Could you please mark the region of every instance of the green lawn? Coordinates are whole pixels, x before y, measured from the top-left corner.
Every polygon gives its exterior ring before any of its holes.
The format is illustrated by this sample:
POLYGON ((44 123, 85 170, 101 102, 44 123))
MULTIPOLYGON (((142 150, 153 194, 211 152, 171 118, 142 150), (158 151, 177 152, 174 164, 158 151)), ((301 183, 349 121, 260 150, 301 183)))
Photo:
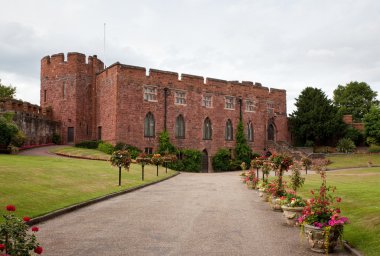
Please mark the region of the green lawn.
POLYGON ((328 155, 327 158, 328 159, 333 163, 329 165, 328 164, 328 169, 337 169, 355 167, 368 167, 368 163, 369 159, 374 165, 380 166, 380 154, 343 154, 341 155, 328 155))
POLYGON ((111 156, 107 154, 95 149, 89 149, 73 147, 67 146, 69 147, 60 148, 51 150, 52 153, 65 154, 63 155, 71 156, 89 158, 94 159, 105 160, 109 160, 111 156))
MULTIPOLYGON (((327 181, 328 185, 332 185, 337 187, 336 195, 342 197, 342 201, 341 205, 342 215, 349 218, 351 223, 345 226, 344 235, 344 239, 367 255, 380 255, 380 168, 368 168, 370 169, 327 172, 327 181)), ((320 176, 316 174, 314 175, 307 175, 304 186, 299 193, 306 198, 310 197, 310 190, 320 187, 321 181, 320 176)))
POLYGON ((26 215, 34 217, 81 202, 114 192, 123 190, 154 181, 173 175, 176 172, 169 170, 166 175, 165 168, 159 168, 159 177, 156 176, 156 166, 145 166, 145 181, 141 181, 141 166, 136 164, 132 164, 129 172, 122 170, 122 186, 118 188, 118 168, 111 166, 109 162, 77 159, 44 157, 7 155, 0 155, 0 212, 2 212, 6 204, 13 204, 18 208, 16 212, 18 216, 22 216, 26 215))

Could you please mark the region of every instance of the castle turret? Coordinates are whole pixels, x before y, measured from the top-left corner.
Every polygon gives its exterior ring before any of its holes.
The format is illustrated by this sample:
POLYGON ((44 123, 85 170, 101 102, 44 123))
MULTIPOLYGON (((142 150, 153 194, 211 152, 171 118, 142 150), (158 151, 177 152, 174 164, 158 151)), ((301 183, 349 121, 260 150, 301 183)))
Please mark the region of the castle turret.
POLYGON ((104 65, 102 61, 97 59, 96 55, 88 57, 87 63, 85 54, 77 53, 68 53, 66 61, 63 53, 53 55, 44 57, 41 61, 41 80, 40 103, 42 108, 52 107, 52 116, 55 121, 61 122, 61 136, 63 143, 74 143, 78 141, 88 140, 96 138, 95 131, 95 115, 94 111, 96 103, 95 91, 95 80, 96 73, 104 69, 104 65))

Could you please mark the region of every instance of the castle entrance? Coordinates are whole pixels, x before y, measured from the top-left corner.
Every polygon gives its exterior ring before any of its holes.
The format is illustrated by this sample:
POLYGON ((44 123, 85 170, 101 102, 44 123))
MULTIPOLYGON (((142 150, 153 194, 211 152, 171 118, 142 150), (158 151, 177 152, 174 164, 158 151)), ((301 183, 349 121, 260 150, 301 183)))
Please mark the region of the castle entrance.
POLYGON ((208 153, 206 149, 202 151, 202 172, 207 173, 208 171, 208 153))
POLYGON ((269 141, 274 141, 274 137, 276 136, 274 136, 275 132, 275 129, 273 124, 269 124, 268 129, 268 133, 267 137, 269 141))

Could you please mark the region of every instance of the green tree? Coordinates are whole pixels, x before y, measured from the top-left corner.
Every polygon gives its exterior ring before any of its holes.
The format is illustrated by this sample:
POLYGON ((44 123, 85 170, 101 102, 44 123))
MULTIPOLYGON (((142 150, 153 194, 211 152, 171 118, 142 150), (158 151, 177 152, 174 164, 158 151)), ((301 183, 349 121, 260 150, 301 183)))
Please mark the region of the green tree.
POLYGON ((250 163, 252 154, 252 150, 251 149, 247 143, 247 141, 245 137, 244 130, 243 122, 240 120, 237 127, 236 136, 236 156, 237 160, 241 162, 250 163))
POLYGON ((2 84, 0 78, 0 100, 3 100, 10 99, 14 98, 16 91, 16 87, 8 86, 2 84))
POLYGON ((12 119, 12 115, 8 113, 7 113, 3 115, 0 115, 0 145, 3 146, 8 147, 12 141, 18 134, 19 130, 17 126, 13 123, 12 119))
POLYGON ((363 119, 365 127, 365 136, 367 137, 367 141, 371 141, 379 145, 380 141, 380 106, 378 105, 373 105, 370 109, 370 111, 365 115, 363 119))
POLYGON ((344 86, 340 85, 334 91, 333 99, 334 101, 334 105, 338 107, 341 114, 348 114, 352 115, 354 120, 361 122, 364 115, 368 113, 372 105, 378 103, 377 99, 376 101, 377 92, 372 90, 368 84, 364 82, 359 82, 355 81, 349 83, 344 86))
POLYGON ((344 133, 346 126, 342 121, 342 117, 338 110, 327 97, 323 91, 317 88, 307 87, 301 93, 297 99, 295 105, 298 108, 290 115, 289 122, 291 131, 295 139, 296 145, 304 145, 308 141, 312 141, 317 145, 329 144, 333 138, 341 136, 341 133, 344 133))
POLYGON ((162 132, 161 132, 159 136, 159 146, 157 152, 158 153, 162 155, 166 154, 167 153, 171 154, 175 154, 177 151, 174 145, 172 144, 171 144, 168 132, 166 130, 162 132))

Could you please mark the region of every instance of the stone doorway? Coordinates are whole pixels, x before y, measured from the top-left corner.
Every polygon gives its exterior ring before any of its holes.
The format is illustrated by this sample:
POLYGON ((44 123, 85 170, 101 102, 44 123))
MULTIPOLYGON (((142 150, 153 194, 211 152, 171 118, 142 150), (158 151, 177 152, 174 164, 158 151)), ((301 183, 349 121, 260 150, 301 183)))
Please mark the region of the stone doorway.
POLYGON ((202 172, 207 173, 208 171, 208 164, 209 166, 208 159, 208 153, 206 149, 202 151, 202 172))
POLYGON ((67 134, 67 143, 73 143, 74 141, 74 127, 68 127, 67 134))
POLYGON ((274 141, 275 139, 275 128, 273 124, 269 124, 268 129, 268 133, 267 137, 269 141, 274 141))

